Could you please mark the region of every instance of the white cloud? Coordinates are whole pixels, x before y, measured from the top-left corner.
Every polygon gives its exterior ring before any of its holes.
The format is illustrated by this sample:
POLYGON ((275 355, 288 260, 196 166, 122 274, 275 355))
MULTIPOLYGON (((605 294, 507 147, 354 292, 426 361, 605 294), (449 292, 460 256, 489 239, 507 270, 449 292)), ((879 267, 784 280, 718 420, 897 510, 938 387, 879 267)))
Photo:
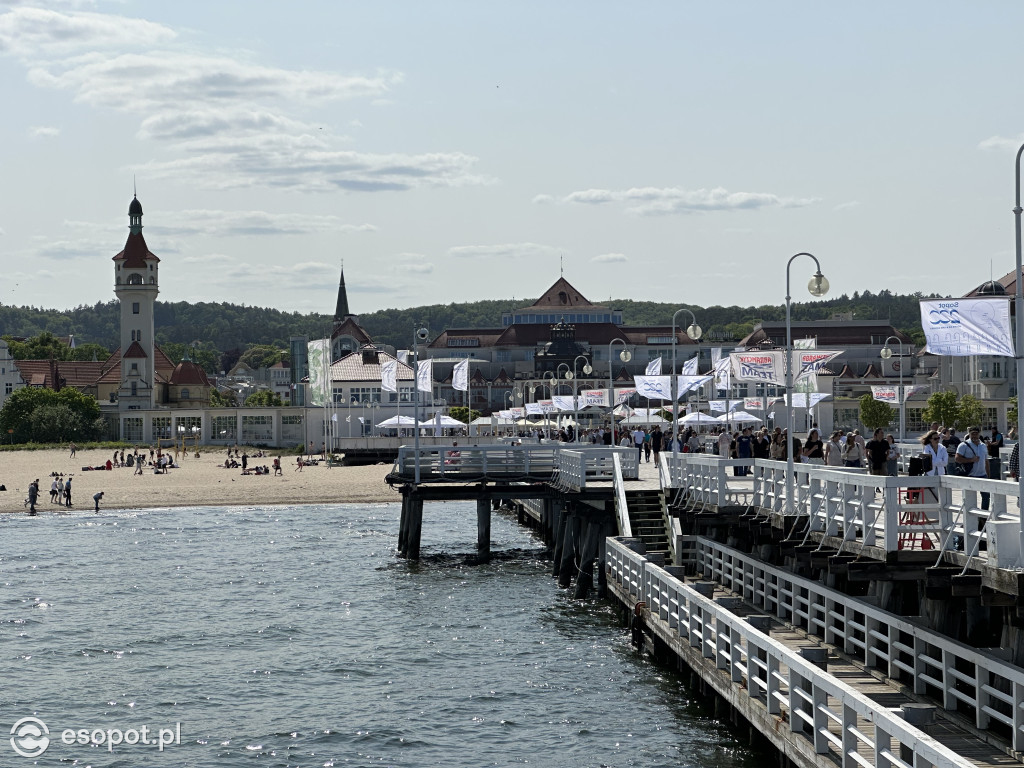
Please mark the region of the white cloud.
POLYGON ((173 28, 120 16, 17 7, 0 16, 0 51, 24 62, 31 85, 71 92, 74 102, 139 117, 138 138, 153 143, 158 154, 145 163, 133 163, 134 171, 206 189, 251 187, 296 188, 306 191, 373 191, 486 184, 494 180, 472 172, 478 158, 457 152, 419 153, 369 153, 339 149, 338 144, 352 141, 348 136, 335 136, 322 125, 294 117, 288 112, 346 99, 384 100, 392 88, 404 81, 401 72, 381 70, 371 74, 345 74, 328 71, 284 69, 225 55, 212 55, 185 49, 173 28))
POLYGON ((151 232, 172 235, 202 235, 224 237, 274 235, 293 235, 324 232, 351 233, 377 231, 372 224, 349 224, 332 215, 317 215, 293 213, 278 214, 260 211, 179 210, 160 213, 150 217, 155 220, 148 223, 146 229, 151 232))
POLYGON ((69 55, 92 48, 111 50, 126 47, 147 48, 173 40, 177 36, 174 31, 163 25, 139 19, 85 12, 63 13, 48 9, 25 6, 17 6, 0 16, 0 53, 9 53, 21 58, 37 60, 69 55))
POLYGON ((858 207, 863 204, 859 201, 854 200, 836 205, 832 210, 837 211, 849 210, 858 207))
POLYGON ((554 247, 527 242, 519 243, 488 245, 460 246, 449 249, 449 255, 459 258, 478 258, 482 259, 497 258, 518 258, 542 256, 547 257, 555 257, 564 251, 554 247))
POLYGON ((58 136, 60 133, 60 129, 53 126, 34 126, 30 128, 30 135, 34 138, 50 138, 58 136))
POLYGON ((1024 134, 1019 134, 1015 137, 1009 137, 993 136, 978 143, 978 148, 982 150, 1015 151, 1024 143, 1024 134))
POLYGON ((400 273, 404 272, 423 275, 430 274, 434 271, 435 265, 427 260, 426 256, 422 254, 412 253, 404 253, 397 255, 398 262, 391 267, 391 271, 400 273))
POLYGON ((193 256, 189 256, 182 259, 180 263, 187 264, 227 264, 237 262, 235 258, 229 255, 217 253, 193 256))
POLYGON ((538 204, 548 204, 556 202, 556 198, 550 195, 544 194, 537 194, 532 200, 533 203, 538 204))
POLYGON ((592 189, 573 192, 563 198, 561 202, 594 205, 602 205, 612 203, 626 203, 628 213, 642 216, 680 214, 699 212, 748 210, 771 207, 782 208, 801 207, 813 204, 818 200, 809 198, 786 198, 771 193, 731 192, 723 188, 689 190, 678 188, 641 187, 622 190, 592 189))
POLYGON ((627 255, 620 253, 607 253, 598 255, 592 258, 591 261, 597 263, 619 263, 628 261, 627 255))

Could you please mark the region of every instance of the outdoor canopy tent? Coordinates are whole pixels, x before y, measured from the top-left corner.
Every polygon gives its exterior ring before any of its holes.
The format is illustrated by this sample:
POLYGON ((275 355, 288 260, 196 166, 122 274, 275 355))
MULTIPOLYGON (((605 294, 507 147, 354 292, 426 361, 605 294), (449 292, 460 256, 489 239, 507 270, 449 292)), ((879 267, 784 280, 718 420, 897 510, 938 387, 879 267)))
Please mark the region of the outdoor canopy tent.
POLYGON ((513 420, 496 417, 481 416, 473 420, 471 424, 475 426, 488 426, 495 424, 499 426, 506 426, 515 424, 513 420))
POLYGON ((723 423, 717 418, 701 412, 693 412, 678 420, 683 424, 714 425, 723 423))
POLYGON ((669 421, 660 416, 642 416, 638 414, 623 419, 618 423, 622 425, 666 424, 670 423, 669 421))
POLYGON ((737 411, 717 417, 717 421, 721 423, 735 423, 739 424, 746 423, 761 423, 763 420, 745 411, 737 411))
POLYGON ((416 423, 414 418, 407 416, 397 416, 397 415, 375 425, 379 428, 415 427, 416 423))
POLYGON ((426 428, 434 427, 449 428, 453 428, 466 427, 465 423, 443 414, 438 414, 437 416, 426 419, 420 422, 420 426, 426 428))

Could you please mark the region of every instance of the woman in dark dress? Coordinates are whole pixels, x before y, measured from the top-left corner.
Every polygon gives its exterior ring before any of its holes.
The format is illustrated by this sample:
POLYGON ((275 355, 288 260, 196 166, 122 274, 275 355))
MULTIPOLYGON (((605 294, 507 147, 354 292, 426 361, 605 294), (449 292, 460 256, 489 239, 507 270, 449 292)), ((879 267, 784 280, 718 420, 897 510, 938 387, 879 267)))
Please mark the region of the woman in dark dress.
POLYGON ((817 429, 813 429, 809 432, 803 447, 802 455, 807 463, 824 465, 824 446, 817 429))

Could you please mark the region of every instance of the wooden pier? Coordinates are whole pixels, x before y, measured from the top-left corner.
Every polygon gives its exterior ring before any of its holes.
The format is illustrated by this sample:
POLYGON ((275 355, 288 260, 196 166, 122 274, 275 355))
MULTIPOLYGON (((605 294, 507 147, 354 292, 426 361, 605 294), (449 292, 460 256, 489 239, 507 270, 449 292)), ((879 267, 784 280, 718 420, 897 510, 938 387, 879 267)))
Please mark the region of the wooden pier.
POLYGON ((426 499, 475 499, 477 506, 479 560, 489 557, 490 515, 495 504, 512 504, 522 523, 534 527, 552 549, 554 577, 583 598, 593 589, 595 564, 599 591, 618 602, 633 622, 637 638, 659 657, 689 671, 695 684, 718 701, 722 716, 747 726, 776 749, 784 764, 812 767, 916 768, 1019 765, 1024 748, 1024 562, 1021 557, 1024 538, 1015 484, 967 478, 884 478, 842 469, 798 465, 793 502, 786 499, 786 466, 778 461, 727 460, 704 454, 662 454, 660 462, 640 463, 634 449, 547 444, 402 449, 390 480, 403 494, 399 554, 417 558, 426 499))

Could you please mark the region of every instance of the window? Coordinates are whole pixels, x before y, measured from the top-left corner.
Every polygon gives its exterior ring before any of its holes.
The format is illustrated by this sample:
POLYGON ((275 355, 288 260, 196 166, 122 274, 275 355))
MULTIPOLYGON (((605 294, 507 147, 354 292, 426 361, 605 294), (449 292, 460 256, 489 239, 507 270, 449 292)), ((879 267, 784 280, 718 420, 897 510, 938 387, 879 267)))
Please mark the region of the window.
POLYGON ((132 313, 138 315, 136 314, 140 314, 140 303, 138 302, 133 302, 132 305, 132 313))
POLYGON ((133 396, 137 396, 138 392, 137 391, 137 382, 133 381, 131 383, 131 395, 133 396))
POLYGON ((133 273, 128 276, 127 284, 132 285, 143 285, 144 281, 142 275, 137 273, 133 273))
POLYGON ((9 382, 5 382, 5 394, 8 395, 12 394, 13 390, 13 383, 9 382))
POLYGON ((379 387, 375 388, 365 387, 354 387, 350 389, 351 402, 356 403, 362 403, 381 402, 381 390, 379 387))
POLYGON ((235 440, 237 436, 237 424, 236 415, 215 416, 213 418, 213 433, 210 439, 221 440, 235 440))
POLYGON ((247 415, 242 417, 242 438, 243 442, 271 442, 273 439, 273 416, 261 414, 259 415, 247 415))
POLYGON ((495 358, 497 362, 511 362, 511 352, 508 350, 496 350, 496 358, 495 358))
POLYGON ((673 336, 648 336, 647 339, 647 344, 671 344, 673 340, 673 336))
POLYGON ((154 417, 152 421, 153 439, 168 439, 172 438, 171 425, 171 419, 168 415, 167 417, 154 417))
POLYGON ((142 442, 143 438, 143 419, 140 417, 127 417, 123 419, 123 427, 122 431, 124 440, 137 443, 142 442))
POLYGON ((132 362, 130 367, 131 373, 137 375, 138 373, 138 367, 137 363, 132 362))
POLYGON ((332 401, 335 403, 344 403, 344 387, 336 387, 332 387, 332 401))
POLYGON ((480 347, 480 342, 478 338, 458 337, 449 337, 447 341, 447 347, 480 347))
POLYGON ((187 388, 182 388, 180 392, 180 399, 184 400, 188 400, 190 397, 190 390, 187 388))

